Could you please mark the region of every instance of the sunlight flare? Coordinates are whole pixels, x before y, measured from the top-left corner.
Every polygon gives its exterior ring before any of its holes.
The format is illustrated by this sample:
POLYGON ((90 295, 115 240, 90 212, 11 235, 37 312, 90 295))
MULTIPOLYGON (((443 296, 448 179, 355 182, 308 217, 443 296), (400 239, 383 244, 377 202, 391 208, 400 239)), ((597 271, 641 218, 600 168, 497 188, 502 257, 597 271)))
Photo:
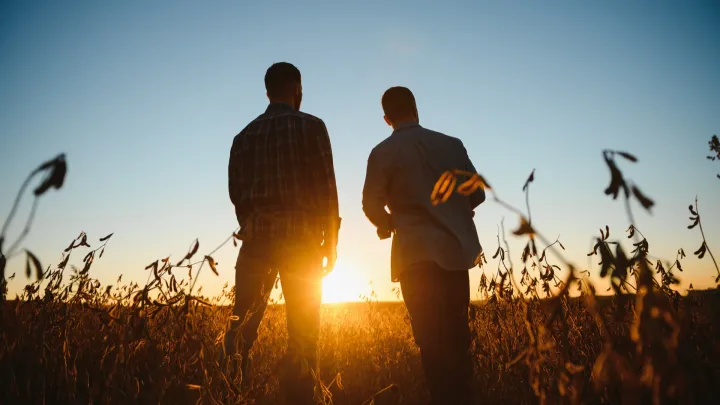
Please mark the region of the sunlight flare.
POLYGON ((337 261, 334 271, 323 279, 323 303, 334 303, 354 301, 361 301, 361 295, 369 293, 369 286, 368 281, 363 279, 359 272, 353 266, 343 262, 341 259, 337 261))

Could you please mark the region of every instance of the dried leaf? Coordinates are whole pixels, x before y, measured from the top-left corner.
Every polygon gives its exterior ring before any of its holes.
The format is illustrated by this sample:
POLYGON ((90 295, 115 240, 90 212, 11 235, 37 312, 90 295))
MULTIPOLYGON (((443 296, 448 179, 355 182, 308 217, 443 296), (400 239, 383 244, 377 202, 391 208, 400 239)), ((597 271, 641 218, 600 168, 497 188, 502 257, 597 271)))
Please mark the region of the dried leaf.
POLYGON ((42 280, 44 272, 39 260, 34 254, 27 250, 25 250, 27 256, 28 262, 28 268, 26 271, 28 279, 31 274, 29 266, 31 262, 36 271, 36 276, 38 280, 42 280))
POLYGON ((473 194, 479 188, 483 188, 483 183, 479 176, 476 172, 467 180, 457 187, 457 193, 467 196, 473 194))
POLYGON ((183 259, 179 261, 176 265, 176 267, 178 267, 182 265, 186 260, 190 260, 197 252, 199 248, 199 241, 200 240, 196 239, 195 240, 192 244, 188 252, 183 259))
POLYGON ((478 180, 481 186, 484 190, 492 190, 492 188, 487 181, 482 175, 478 174, 478 180))
POLYGON ((92 251, 91 253, 90 251, 90 256, 85 262, 85 264, 83 268, 80 272, 80 274, 87 274, 94 260, 94 251, 92 251))
POLYGON ((611 173, 611 181, 607 188, 604 191, 606 195, 612 195, 613 199, 617 199, 618 193, 619 195, 620 187, 624 189, 627 197, 628 192, 627 190, 627 186, 621 173, 612 159, 607 154, 604 154, 604 158, 609 169, 611 173))
POLYGON ((31 272, 31 266, 29 256, 26 259, 26 277, 29 278, 30 278, 32 273, 31 272))
POLYGON ((654 201, 649 198, 642 193, 637 186, 633 185, 632 188, 632 192, 633 194, 636 198, 646 210, 651 211, 652 206, 654 205, 654 201))
POLYGON ((538 254, 536 244, 534 238, 531 237, 530 239, 531 251, 533 256, 537 257, 538 254))
POLYGON ((199 241, 197 238, 192 246, 186 257, 188 259, 192 258, 197 252, 199 248, 199 241))
POLYGON ((69 260, 70 256, 69 252, 68 254, 65 255, 63 259, 58 265, 58 269, 63 270, 66 266, 69 260))
POLYGON ((450 197, 454 191, 457 180, 455 174, 450 171, 446 171, 437 181, 431 194, 431 201, 433 205, 437 205, 441 203, 446 202, 450 197))
POLYGON ((526 191, 529 186, 530 183, 534 181, 534 175, 535 169, 533 169, 526 181, 522 189, 523 192, 526 191))
POLYGON ((52 187, 59 190, 62 186, 67 172, 67 166, 64 154, 61 154, 52 160, 46 162, 36 169, 35 173, 42 171, 49 170, 49 172, 39 186, 34 191, 34 196, 40 196, 52 187))
POLYGON ((108 240, 112 237, 114 233, 112 233, 104 237, 99 239, 100 242, 103 242, 108 240))
POLYGON ((524 217, 521 217, 521 222, 517 229, 513 231, 513 234, 518 236, 527 234, 531 236, 535 234, 534 230, 524 217))
POLYGON ((521 255, 521 258, 523 262, 526 262, 530 254, 530 246, 529 241, 524 248, 521 255))
POLYGON ((637 162, 638 160, 635 156, 629 153, 620 151, 616 151, 616 153, 628 160, 632 162, 637 162))
POLYGON ((157 270, 158 264, 158 260, 155 261, 145 267, 145 270, 151 270, 149 269, 157 270))
POLYGON ((5 270, 7 261, 3 253, 1 251, 0 253, 0 280, 4 279, 5 274, 5 270))
POLYGON ((219 276, 219 274, 217 270, 216 265, 217 264, 214 259, 210 256, 205 256, 205 260, 207 260, 210 267, 213 272, 216 276, 219 276))
POLYGON ((694 254, 698 256, 699 259, 701 259, 704 257, 707 250, 707 246, 705 242, 703 242, 701 246, 694 254))

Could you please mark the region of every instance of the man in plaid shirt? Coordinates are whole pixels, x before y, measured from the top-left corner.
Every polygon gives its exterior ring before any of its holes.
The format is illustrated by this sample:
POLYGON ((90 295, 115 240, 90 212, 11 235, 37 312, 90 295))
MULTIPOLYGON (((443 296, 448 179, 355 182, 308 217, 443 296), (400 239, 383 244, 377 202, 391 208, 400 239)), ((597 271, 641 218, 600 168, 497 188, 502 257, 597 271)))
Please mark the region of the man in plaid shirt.
POLYGON ((322 276, 333 269, 337 254, 337 237, 340 224, 336 183, 330 142, 326 126, 321 119, 299 111, 302 98, 301 74, 296 67, 288 63, 276 63, 267 70, 265 84, 270 106, 234 138, 229 161, 229 193, 244 238, 236 264, 234 319, 225 339, 226 351, 232 353, 241 345, 242 372, 247 372, 249 352, 258 335, 258 329, 271 291, 279 274, 285 299, 289 340, 287 354, 284 360, 287 380, 286 395, 301 403, 312 403, 314 383, 310 370, 317 370, 317 344, 319 331, 322 276))

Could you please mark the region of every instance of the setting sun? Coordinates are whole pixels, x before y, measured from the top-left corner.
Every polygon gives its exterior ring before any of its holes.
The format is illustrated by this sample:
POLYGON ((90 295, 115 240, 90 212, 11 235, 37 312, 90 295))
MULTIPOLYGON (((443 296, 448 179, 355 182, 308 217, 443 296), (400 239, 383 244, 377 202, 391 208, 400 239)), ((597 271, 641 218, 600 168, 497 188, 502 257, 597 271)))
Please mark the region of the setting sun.
POLYGON ((359 301, 362 294, 367 295, 370 293, 369 282, 362 277, 355 267, 348 265, 340 260, 336 264, 334 271, 323 279, 323 303, 333 303, 353 301, 359 301))

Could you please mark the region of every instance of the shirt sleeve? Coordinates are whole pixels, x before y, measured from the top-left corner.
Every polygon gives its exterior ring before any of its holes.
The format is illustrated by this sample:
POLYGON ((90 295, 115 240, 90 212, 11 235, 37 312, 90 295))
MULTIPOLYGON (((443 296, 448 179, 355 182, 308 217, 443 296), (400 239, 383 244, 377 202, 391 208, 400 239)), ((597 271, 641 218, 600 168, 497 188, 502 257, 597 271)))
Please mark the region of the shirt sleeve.
POLYGON ((248 160, 249 156, 243 156, 242 149, 242 133, 235 137, 231 149, 228 167, 228 186, 229 196, 231 201, 235 207, 235 212, 239 222, 247 214, 241 202, 241 194, 246 184, 243 178, 249 173, 244 173, 248 163, 253 164, 248 160))
POLYGON ((228 184, 229 196, 231 201, 234 205, 237 204, 237 190, 239 186, 239 171, 240 167, 239 162, 239 142, 237 136, 234 140, 231 148, 228 166, 228 184))
POLYGON ((327 221, 324 230, 334 232, 336 238, 339 225, 339 208, 337 188, 333 159, 332 149, 329 135, 325 123, 321 121, 315 125, 314 131, 314 137, 315 149, 318 155, 314 161, 318 163, 315 169, 315 189, 318 193, 320 208, 327 216, 327 221))
POLYGON ((391 217, 385 208, 388 202, 388 193, 389 179, 387 167, 387 163, 376 147, 371 153, 368 160, 366 176, 363 191, 362 204, 363 210, 368 219, 379 229, 384 230, 392 230, 391 217))

